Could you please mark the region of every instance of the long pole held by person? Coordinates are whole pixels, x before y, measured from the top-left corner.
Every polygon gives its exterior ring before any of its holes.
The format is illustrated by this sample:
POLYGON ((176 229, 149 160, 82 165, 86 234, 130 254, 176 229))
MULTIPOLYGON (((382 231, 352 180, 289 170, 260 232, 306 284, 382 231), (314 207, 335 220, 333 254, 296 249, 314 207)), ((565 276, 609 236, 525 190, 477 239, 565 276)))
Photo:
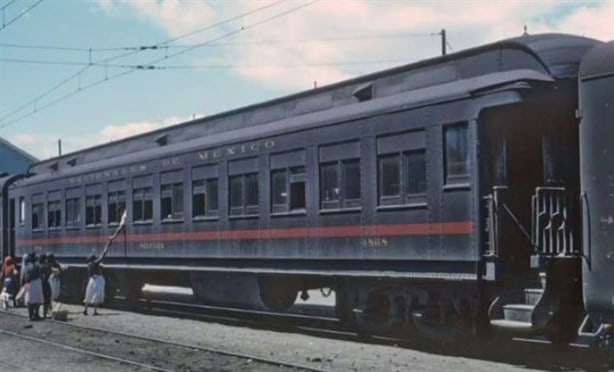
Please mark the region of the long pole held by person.
POLYGON ((105 256, 107 252, 109 247, 113 241, 119 234, 125 225, 127 220, 127 212, 125 209, 124 211, 121 218, 120 223, 113 235, 110 236, 101 254, 100 259, 101 259, 105 256))
POLYGON ((106 282, 101 270, 101 263, 114 239, 118 236, 120 232, 125 226, 127 218, 127 212, 124 211, 119 225, 113 235, 110 236, 99 258, 94 255, 88 258, 88 272, 89 278, 84 300, 84 307, 83 314, 88 316, 88 306, 91 305, 94 307, 94 315, 97 315, 97 308, 104 300, 106 282))

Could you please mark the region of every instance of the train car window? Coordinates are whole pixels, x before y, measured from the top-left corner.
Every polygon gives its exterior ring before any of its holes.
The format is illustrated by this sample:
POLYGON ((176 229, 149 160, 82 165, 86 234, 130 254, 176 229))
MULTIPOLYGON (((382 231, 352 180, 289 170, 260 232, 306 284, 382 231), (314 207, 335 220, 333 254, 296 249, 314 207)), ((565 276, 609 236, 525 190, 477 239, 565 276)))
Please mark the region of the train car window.
POLYGON ((95 185, 87 185, 85 191, 86 195, 85 199, 86 211, 85 220, 86 226, 91 227, 96 227, 101 225, 102 221, 102 184, 97 184, 95 185))
POLYGON ((26 208, 25 202, 25 198, 24 197, 20 197, 19 200, 19 225, 23 226, 25 223, 26 216, 26 212, 25 208, 26 208))
POLYGON ((192 168, 192 217, 195 219, 201 219, 207 217, 216 217, 219 215, 218 200, 218 188, 219 166, 216 164, 192 168))
POLYGON ((218 216, 218 179, 210 179, 193 181, 192 198, 192 214, 193 218, 215 217, 218 216))
POLYGON ((349 159, 334 162, 326 163, 320 165, 320 201, 321 209, 330 209, 351 208, 360 206, 361 191, 360 178, 360 159, 349 159))
POLYGON ((139 188, 133 189, 133 222, 151 222, 153 219, 153 202, 152 187, 146 187, 144 188, 139 188))
POLYGON ((360 177, 360 161, 357 159, 353 160, 346 160, 341 162, 343 172, 342 176, 343 194, 343 207, 359 207, 360 205, 361 192, 360 177))
POLYGON ((245 199, 246 209, 245 214, 258 214, 259 196, 259 191, 257 173, 245 174, 245 199))
POLYGON ((338 161, 333 163, 321 164, 320 169, 320 189, 321 209, 336 209, 340 207, 340 200, 341 194, 339 184, 339 180, 338 161))
POLYGON ((240 215, 257 215, 259 211, 259 191, 257 173, 250 173, 246 174, 229 176, 230 192, 230 214, 235 216, 240 215))
POLYGON ((47 225, 49 229, 57 229, 61 227, 62 221, 61 193, 60 191, 48 192, 47 209, 47 225))
POLYGON ((32 230, 41 230, 45 227, 44 204, 44 198, 43 194, 37 194, 32 196, 32 205, 31 203, 32 211, 31 217, 32 219, 31 223, 32 227, 32 230))
POLYGON ((126 189, 127 187, 126 180, 116 180, 108 183, 107 208, 107 220, 108 224, 117 224, 120 222, 123 212, 126 208, 126 189))
POLYGON ((183 203, 184 199, 183 190, 183 183, 174 183, 174 184, 161 185, 161 214, 162 220, 179 220, 183 218, 183 203))
POLYGON ((306 187, 305 166, 298 166, 289 168, 275 170, 271 172, 271 193, 272 213, 286 213, 291 211, 296 212, 304 211, 306 207, 306 187))
POLYGON ((468 179, 470 174, 469 165, 468 128, 467 122, 444 127, 444 132, 445 172, 445 180, 446 184, 465 183, 468 179))
POLYGON ((287 169, 271 171, 271 189, 272 213, 288 212, 288 194, 287 169))
POLYGON ((404 153, 403 158, 405 170, 405 192, 406 196, 426 193, 426 161, 425 150, 421 150, 417 151, 413 151, 404 153))
POLYGON ((183 182, 183 173, 180 169, 175 171, 165 172, 160 174, 160 197, 161 219, 164 221, 183 220, 184 191, 183 182))
POLYGON ((81 189, 77 187, 78 188, 67 189, 66 192, 65 211, 66 220, 65 222, 67 227, 76 227, 80 226, 81 222, 81 189))
POLYGON ((379 194, 380 205, 391 205, 400 204, 401 188, 401 167, 400 163, 401 157, 397 154, 388 154, 386 155, 380 155, 378 163, 379 185, 379 194))
POLYGON ((380 206, 403 206, 418 203, 423 204, 426 200, 426 138, 424 130, 413 131, 384 136, 377 138, 378 168, 378 197, 380 206))
POLYGON ((109 224, 117 224, 120 222, 122 214, 126 207, 126 191, 115 191, 108 193, 108 201, 107 205, 108 221, 109 224))

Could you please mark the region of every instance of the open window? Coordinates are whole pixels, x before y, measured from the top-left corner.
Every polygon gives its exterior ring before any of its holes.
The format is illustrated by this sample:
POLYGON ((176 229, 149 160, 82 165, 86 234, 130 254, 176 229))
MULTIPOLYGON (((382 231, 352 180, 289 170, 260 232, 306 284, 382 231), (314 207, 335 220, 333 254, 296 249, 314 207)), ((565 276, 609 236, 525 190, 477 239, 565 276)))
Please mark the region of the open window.
POLYGON ((44 194, 40 193, 41 194, 36 194, 32 196, 32 202, 31 207, 32 211, 31 216, 31 220, 32 230, 43 230, 45 226, 45 215, 44 194))
POLYGON ((273 154, 270 159, 271 165, 271 212, 274 214, 280 214, 292 212, 305 212, 306 206, 306 186, 305 163, 305 150, 299 150, 277 154, 273 154))
POLYGON ((161 217, 162 221, 177 221, 183 219, 184 196, 183 173, 180 169, 175 171, 165 172, 160 174, 160 199, 161 217))
POLYGON ((209 165, 205 166, 196 167, 192 169, 192 218, 197 219, 202 219, 220 216, 219 215, 218 172, 218 165, 209 165))
POLYGON ((117 224, 121 221, 121 217, 126 207, 126 180, 117 180, 119 181, 108 182, 108 198, 107 202, 108 224, 117 224))

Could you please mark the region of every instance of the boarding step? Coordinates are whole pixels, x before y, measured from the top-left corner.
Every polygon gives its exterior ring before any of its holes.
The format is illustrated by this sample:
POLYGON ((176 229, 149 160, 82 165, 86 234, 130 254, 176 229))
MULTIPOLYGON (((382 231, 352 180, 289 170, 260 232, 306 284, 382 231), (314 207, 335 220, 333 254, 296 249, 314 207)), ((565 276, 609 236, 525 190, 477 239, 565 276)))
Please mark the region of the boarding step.
POLYGON ((496 319, 489 322, 494 327, 498 329, 505 330, 523 332, 527 332, 532 330, 532 323, 528 322, 517 321, 505 319, 496 319))
POLYGON ((525 288, 524 290, 525 300, 525 304, 530 305, 536 305, 539 300, 543 294, 544 293, 544 289, 540 288, 525 288))
POLYGON ((504 319, 507 320, 522 322, 526 322, 531 323, 532 313, 535 307, 534 305, 520 304, 509 304, 503 306, 504 319))

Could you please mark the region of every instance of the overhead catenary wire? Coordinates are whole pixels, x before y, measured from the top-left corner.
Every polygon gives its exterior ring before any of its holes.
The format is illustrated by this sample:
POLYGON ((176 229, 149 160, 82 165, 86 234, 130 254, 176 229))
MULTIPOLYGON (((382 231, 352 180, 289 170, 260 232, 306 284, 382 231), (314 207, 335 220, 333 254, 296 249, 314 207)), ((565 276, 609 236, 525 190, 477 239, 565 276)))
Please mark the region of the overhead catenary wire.
POLYGON ((3 23, 1 27, 0 26, 0 31, 4 30, 6 28, 15 22, 30 11, 44 1, 42 0, 37 0, 35 3, 21 12, 16 16, 8 22, 4 23, 4 15, 3 18, 3 23))
MULTIPOLYGON (((259 64, 255 65, 243 64, 219 64, 171 65, 161 66, 132 64, 134 65, 120 64, 106 64, 94 63, 93 66, 113 68, 151 70, 188 70, 211 69, 251 68, 292 68, 306 66, 330 66, 374 64, 403 62, 407 60, 403 59, 382 59, 380 60, 346 61, 316 62, 308 62, 297 64, 259 64)), ((0 58, 0 62, 11 62, 37 64, 50 65, 83 66, 89 66, 90 64, 85 62, 71 61, 39 60, 18 59, 6 58, 0 58)))
MULTIPOLYGON (((393 34, 361 35, 353 35, 337 37, 330 37, 307 39, 293 39, 253 40, 238 42, 234 42, 218 43, 206 45, 206 47, 212 47, 216 48, 232 46, 266 45, 292 43, 309 43, 326 42, 349 41, 377 40, 382 39, 398 39, 414 37, 430 37, 434 35, 433 33, 397 33, 393 34)), ((0 47, 23 49, 34 49, 79 52, 86 53, 90 51, 95 52, 124 51, 130 50, 165 49, 183 49, 194 45, 152 45, 109 47, 99 47, 91 48, 68 46, 38 45, 0 43, 0 47)))
MULTIPOLYGON (((39 95, 0 117, 0 128, 7 126, 6 119, 11 117, 21 112, 32 105, 36 105, 38 101, 64 86, 73 80, 80 77, 82 73, 86 72, 95 63, 88 63, 88 65, 73 73, 39 95)), ((190 32, 181 35, 164 41, 155 45, 159 46, 162 45, 215 28, 243 17, 248 16, 280 4, 285 0, 281 0, 276 2, 259 7, 238 15, 190 32)), ((112 61, 130 56, 144 50, 152 49, 152 46, 146 47, 144 47, 114 56, 97 61, 98 64, 105 64, 112 61)), ((28 116, 23 115, 19 118, 24 118, 28 116)), ((16 121, 11 119, 10 124, 16 121)))
POLYGON ((17 1, 15 0, 11 0, 5 4, 1 7, 0 6, 0 11, 3 11, 8 7, 15 2, 17 1))
MULTIPOLYGON (((215 42, 224 38, 232 36, 242 31, 258 26, 317 3, 320 0, 314 0, 309 3, 294 7, 290 9, 249 25, 240 27, 240 29, 229 32, 210 40, 190 47, 185 50, 164 57, 148 63, 147 65, 152 65, 161 61, 176 57, 207 44, 215 42)), ((78 90, 73 91, 50 102, 10 121, 3 121, 0 117, 0 129, 7 127, 32 115, 69 98, 74 95, 103 83, 126 75, 136 71, 144 69, 137 67, 109 76, 82 87, 80 86, 78 90)), ((79 77, 81 72, 72 75, 73 77, 79 77)), ((84 70, 91 67, 89 64, 80 71, 84 70)), ((193 35, 194 31, 184 35, 193 35)), ((241 17, 233 17, 237 19, 241 17)), ((179 38, 174 38, 173 41, 179 38)), ((111 60, 108 57, 107 61, 111 60)), ((209 28, 204 28, 204 30, 209 28)), ((249 12, 253 13, 254 11, 249 12)))

